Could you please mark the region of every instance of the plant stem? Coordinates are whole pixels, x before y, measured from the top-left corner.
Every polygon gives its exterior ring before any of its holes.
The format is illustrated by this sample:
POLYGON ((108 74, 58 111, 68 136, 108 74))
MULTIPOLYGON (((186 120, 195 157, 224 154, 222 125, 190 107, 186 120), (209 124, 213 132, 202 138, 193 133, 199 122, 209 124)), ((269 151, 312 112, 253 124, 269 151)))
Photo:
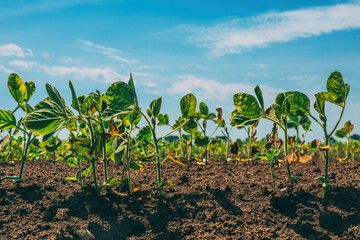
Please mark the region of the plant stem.
POLYGON ((130 165, 131 161, 130 156, 131 140, 132 125, 130 125, 130 130, 128 135, 127 144, 126 156, 127 160, 127 168, 128 182, 130 196, 132 194, 132 190, 131 177, 131 170, 130 165))
POLYGON ((24 168, 25 163, 27 159, 27 155, 28 153, 29 147, 34 139, 35 139, 35 136, 32 138, 31 139, 32 135, 30 132, 28 135, 28 139, 25 145, 24 152, 23 151, 22 161, 19 174, 19 177, 16 188, 20 187, 20 183, 21 181, 24 168))
POLYGON ((288 120, 284 119, 284 149, 286 165, 289 179, 290 187, 290 191, 294 190, 293 189, 293 184, 292 175, 289 163, 288 162, 287 157, 289 153, 288 152, 288 140, 287 125, 287 121, 288 120))
MULTIPOLYGON (((95 158, 92 157, 91 159, 91 163, 93 168, 93 176, 95 189, 98 195, 99 195, 99 188, 97 182, 96 169, 95 162, 95 158)), ((90 132, 90 137, 91 149, 94 148, 95 148, 95 139, 94 132, 92 124, 91 119, 87 119, 88 121, 89 128, 90 132)), ((93 154, 95 153, 91 153, 89 154, 93 154)), ((95 152, 95 149, 94 150, 95 152)))

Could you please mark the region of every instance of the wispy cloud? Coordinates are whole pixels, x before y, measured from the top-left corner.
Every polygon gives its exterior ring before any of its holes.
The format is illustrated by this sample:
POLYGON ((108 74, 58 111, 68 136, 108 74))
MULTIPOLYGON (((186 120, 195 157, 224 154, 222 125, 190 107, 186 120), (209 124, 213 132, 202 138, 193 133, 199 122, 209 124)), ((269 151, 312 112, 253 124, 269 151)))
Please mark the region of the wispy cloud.
POLYGON ((96 53, 103 54, 112 59, 114 59, 128 64, 133 63, 137 63, 137 61, 135 60, 128 59, 120 55, 123 55, 123 52, 120 50, 109 47, 104 46, 96 44, 92 43, 94 42, 79 40, 77 41, 83 44, 83 45, 82 49, 91 52, 96 53))
MULTIPOLYGON (((222 83, 218 81, 213 79, 199 78, 193 75, 183 75, 178 77, 181 79, 166 90, 170 94, 184 95, 190 92, 194 94, 201 99, 208 100, 216 100, 224 102, 229 101, 234 94, 240 92, 245 92, 253 94, 254 86, 249 84, 241 83, 222 83)), ((264 98, 267 102, 273 101, 277 94, 283 90, 264 85, 260 85, 263 92, 264 98)))
POLYGON ((209 69, 209 67, 201 65, 193 64, 187 64, 189 65, 180 66, 179 69, 184 70, 196 69, 205 70, 209 69))
POLYGON ((75 67, 53 66, 48 66, 40 65, 39 68, 41 70, 45 73, 52 76, 56 76, 63 75, 70 76, 76 79, 88 79, 99 82, 107 83, 111 83, 117 81, 127 81, 129 77, 118 73, 112 69, 108 67, 104 68, 83 68, 75 67))
POLYGON ((28 71, 32 69, 38 65, 38 63, 33 61, 25 61, 19 60, 16 60, 9 62, 9 65, 20 69, 23 70, 28 71))
POLYGON ((10 1, 0 1, 0 18, 17 17, 23 15, 45 12, 53 11, 58 9, 62 9, 78 5, 93 3, 100 2, 100 1, 104 2, 109 0, 59 0, 53 1, 43 0, 33 1, 15 0, 10 1))
POLYGON ((18 46, 19 45, 13 44, 7 44, 3 45, 0 45, 0 56, 12 56, 19 57, 32 56, 33 54, 32 50, 30 49, 25 49, 25 50, 18 46))
POLYGON ((2 65, 0 65, 0 70, 4 72, 9 74, 14 72, 14 71, 7 68, 2 65))
POLYGON ((75 59, 68 57, 67 57, 60 58, 60 61, 66 63, 75 64, 79 64, 80 62, 80 60, 75 59))
POLYGON ((331 6, 318 7, 274 13, 268 13, 253 17, 244 19, 234 18, 209 27, 203 27, 187 25, 180 26, 177 28, 193 34, 188 41, 195 43, 197 46, 209 48, 212 56, 220 56, 233 53, 240 53, 244 51, 248 51, 256 47, 266 47, 273 43, 286 42, 300 38, 306 38, 336 31, 360 28, 360 3, 358 1, 348 4, 339 4, 331 6))

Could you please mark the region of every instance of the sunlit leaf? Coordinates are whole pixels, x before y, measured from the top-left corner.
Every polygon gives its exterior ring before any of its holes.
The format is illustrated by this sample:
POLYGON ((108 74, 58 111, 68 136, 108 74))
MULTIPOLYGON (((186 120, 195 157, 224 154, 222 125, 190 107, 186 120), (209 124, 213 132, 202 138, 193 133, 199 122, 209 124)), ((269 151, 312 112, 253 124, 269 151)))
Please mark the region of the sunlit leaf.
POLYGON ((135 98, 133 91, 129 86, 129 85, 123 82, 116 82, 112 84, 109 87, 106 92, 106 97, 109 102, 109 107, 114 110, 124 110, 128 107, 134 104, 135 98))
POLYGON ((189 117, 194 116, 194 115, 196 111, 196 97, 192 94, 190 93, 186 95, 180 100, 180 109, 183 116, 184 117, 189 117))
POLYGON ((246 93, 238 93, 234 95, 233 100, 234 104, 236 108, 240 113, 242 115, 248 118, 256 118, 260 116, 260 114, 261 110, 257 101, 255 97, 246 93))
POLYGON ((160 111, 162 103, 162 97, 160 97, 154 100, 150 103, 150 109, 154 117, 157 117, 160 111))
POLYGON ((24 103, 27 99, 27 88, 23 80, 15 73, 11 73, 8 78, 8 82, 7 82, 9 90, 15 101, 19 104, 20 104, 24 103))
POLYGON ((6 130, 17 127, 16 126, 16 120, 14 114, 9 110, 0 110, 0 129, 2 130, 6 130))

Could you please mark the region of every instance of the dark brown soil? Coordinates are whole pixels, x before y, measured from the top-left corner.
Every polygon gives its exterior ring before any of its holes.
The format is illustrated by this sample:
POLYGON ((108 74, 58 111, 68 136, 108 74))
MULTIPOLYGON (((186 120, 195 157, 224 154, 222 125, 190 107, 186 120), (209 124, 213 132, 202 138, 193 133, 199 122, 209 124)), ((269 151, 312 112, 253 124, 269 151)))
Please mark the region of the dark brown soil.
MULTIPOLYGON (((76 170, 62 163, 39 162, 27 162, 21 190, 15 190, 15 184, 7 179, 0 185, 0 239, 78 239, 76 232, 80 229, 87 229, 98 239, 275 239, 360 239, 360 175, 359 170, 360 162, 338 163, 331 163, 330 182, 334 185, 326 201, 321 198, 322 192, 320 181, 315 179, 323 170, 323 163, 300 165, 291 167, 295 174, 303 179, 295 187, 293 194, 282 192, 272 193, 270 174, 260 170, 267 166, 263 163, 248 165, 241 162, 231 162, 227 165, 217 162, 210 162, 208 166, 195 164, 190 167, 181 166, 171 162, 165 162, 162 176, 174 184, 172 188, 165 188, 166 198, 162 199, 153 183, 155 179, 155 168, 151 163, 144 163, 146 171, 133 171, 133 184, 141 184, 142 188, 131 196, 123 196, 102 190, 100 197, 90 191, 84 191, 74 182, 65 180, 65 176, 74 175, 76 170)), ((276 172, 278 190, 286 186, 286 172, 284 167, 276 172)), ((19 163, 11 166, 3 163, 2 168, 4 174, 17 174, 19 163)), ((121 167, 111 164, 110 168, 110 176, 120 178, 121 167)), ((102 179, 100 163, 98 166, 99 178, 102 179)))

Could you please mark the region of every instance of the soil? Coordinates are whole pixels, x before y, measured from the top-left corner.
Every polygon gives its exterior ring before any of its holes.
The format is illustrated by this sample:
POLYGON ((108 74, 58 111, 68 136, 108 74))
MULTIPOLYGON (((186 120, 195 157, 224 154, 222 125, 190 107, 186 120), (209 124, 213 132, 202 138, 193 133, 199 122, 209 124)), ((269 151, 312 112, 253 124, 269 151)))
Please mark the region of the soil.
MULTIPOLYGON (((230 162, 226 165, 213 161, 206 165, 194 164, 188 168, 169 161, 163 165, 163 177, 173 183, 173 187, 165 187, 166 198, 161 198, 154 184, 155 178, 155 167, 150 163, 143 163, 146 169, 142 171, 132 171, 134 185, 141 184, 141 189, 130 196, 118 194, 115 190, 109 191, 102 190, 100 196, 86 188, 84 192, 77 183, 64 178, 75 173, 77 169, 68 167, 66 163, 55 163, 38 161, 26 163, 23 181, 19 190, 15 190, 15 184, 9 180, 4 180, 0 186, 0 239, 79 239, 79 230, 87 230, 97 239, 275 239, 360 239, 360 175, 359 170, 360 162, 331 163, 329 181, 333 185, 326 200, 322 198, 322 187, 316 177, 322 174, 324 162, 292 166, 293 173, 303 179, 295 185, 293 193, 279 190, 287 186, 285 166, 276 171, 277 192, 273 194, 270 174, 260 170, 268 166, 260 161, 252 165, 241 162, 230 162)), ((3 175, 16 175, 21 164, 17 163, 12 165, 2 164, 3 175)), ((120 178, 121 170, 120 166, 111 163, 109 167, 109 176, 120 178)), ((100 180, 102 167, 99 162, 97 167, 100 180)))

